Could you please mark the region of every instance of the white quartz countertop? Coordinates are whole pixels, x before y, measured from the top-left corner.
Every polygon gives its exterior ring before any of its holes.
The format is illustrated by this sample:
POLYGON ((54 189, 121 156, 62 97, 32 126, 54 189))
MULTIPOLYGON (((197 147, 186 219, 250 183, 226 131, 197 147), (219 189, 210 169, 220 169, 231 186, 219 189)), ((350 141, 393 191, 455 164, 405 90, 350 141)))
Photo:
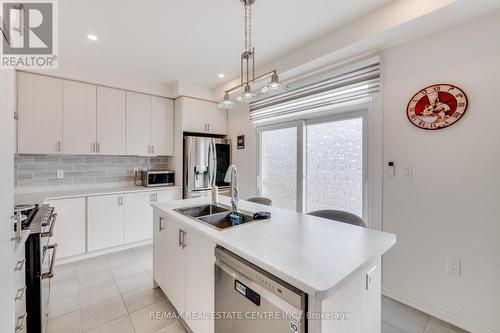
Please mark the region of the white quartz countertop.
MULTIPOLYGON (((172 209, 197 205, 210 202, 206 197, 151 204, 152 206, 169 215, 173 216, 212 239, 213 241, 274 275, 309 294, 314 295, 320 300, 326 299, 348 281, 353 274, 362 269, 373 259, 383 254, 396 243, 396 235, 346 224, 295 212, 245 201, 240 201, 240 209, 251 212, 268 211, 272 213, 271 219, 249 223, 226 229, 221 231, 176 212, 172 209)), ((230 206, 230 198, 220 196, 220 203, 230 206)))
POLYGON ((56 191, 52 190, 15 193, 15 204, 40 204, 47 200, 51 200, 82 197, 117 194, 131 192, 149 192, 169 190, 177 190, 182 187, 176 186, 148 187, 138 186, 119 186, 117 187, 87 188, 73 189, 74 190, 68 189, 56 191))

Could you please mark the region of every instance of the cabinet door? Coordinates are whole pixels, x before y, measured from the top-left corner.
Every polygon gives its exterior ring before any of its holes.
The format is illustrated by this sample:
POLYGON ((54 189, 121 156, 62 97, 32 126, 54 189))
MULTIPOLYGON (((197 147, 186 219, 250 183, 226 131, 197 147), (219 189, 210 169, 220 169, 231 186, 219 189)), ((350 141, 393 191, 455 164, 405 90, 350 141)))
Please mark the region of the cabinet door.
POLYGON ((55 213, 57 213, 57 218, 54 226, 53 235, 51 239, 51 243, 57 243, 57 259, 68 257, 84 253, 86 249, 86 202, 84 197, 80 198, 76 198, 48 201, 49 205, 55 208, 55 213))
POLYGON ((165 190, 156 192, 157 196, 156 201, 159 202, 178 200, 182 199, 181 198, 181 190, 179 189, 171 189, 169 190, 165 190))
MULTIPOLYGON (((214 267, 215 259, 214 252, 215 244, 207 238, 195 231, 190 229, 185 229, 186 233, 184 238, 185 266, 185 311, 195 313, 213 313, 214 309, 214 267)), ((214 320, 205 320, 187 319, 187 323, 194 333, 214 333, 214 320)))
POLYGON ((173 218, 169 216, 164 219, 165 231, 165 255, 164 292, 175 307, 178 312, 184 312, 184 290, 185 286, 184 273, 184 255, 185 251, 179 246, 180 236, 179 232, 181 229, 180 224, 173 218))
POLYGON ((153 276, 154 280, 160 287, 165 293, 165 264, 166 260, 165 243, 166 239, 165 230, 165 224, 164 217, 155 210, 153 221, 153 276))
POLYGON ((95 147, 96 141, 96 86, 77 82, 63 80, 63 152, 66 154, 94 154, 96 151, 95 147))
POLYGON ((123 200, 121 195, 109 195, 107 196, 102 196, 88 197, 88 222, 87 220, 88 228, 88 250, 91 251, 107 248, 123 244, 123 216, 124 212, 123 207, 123 200))
POLYGON ((151 128, 152 142, 152 154, 158 156, 169 156, 173 155, 173 143, 174 121, 173 101, 165 98, 156 97, 152 97, 152 112, 151 116, 152 120, 151 128))
POLYGON ((125 96, 125 91, 103 87, 97 87, 97 140, 98 146, 97 153, 107 155, 125 155, 126 151, 125 147, 126 119, 125 96))
POLYGON ((151 144, 151 96, 136 93, 128 92, 126 94, 126 151, 127 155, 133 155, 146 156, 150 154, 149 148, 151 144))
POLYGON ((206 133, 207 129, 206 125, 208 120, 208 116, 206 114, 206 104, 207 102, 195 99, 183 97, 182 104, 182 118, 183 130, 188 132, 201 133, 206 133))
POLYGON ((152 193, 148 192, 140 192, 136 193, 132 193, 123 195, 124 213, 124 243, 130 243, 153 238, 152 229, 153 231, 153 208, 151 207, 152 193))
POLYGON ((222 110, 218 109, 215 103, 191 98, 184 98, 182 104, 183 130, 189 132, 202 133, 221 134, 223 135, 227 134, 227 110, 222 110))
POLYGON ((207 103, 207 107, 208 121, 207 120, 208 126, 208 132, 212 134, 216 134, 227 135, 228 131, 228 121, 227 110, 222 110, 217 108, 216 104, 212 103, 207 103))
POLYGON ((18 152, 29 154, 54 154, 62 152, 62 80, 43 76, 18 72, 18 152))

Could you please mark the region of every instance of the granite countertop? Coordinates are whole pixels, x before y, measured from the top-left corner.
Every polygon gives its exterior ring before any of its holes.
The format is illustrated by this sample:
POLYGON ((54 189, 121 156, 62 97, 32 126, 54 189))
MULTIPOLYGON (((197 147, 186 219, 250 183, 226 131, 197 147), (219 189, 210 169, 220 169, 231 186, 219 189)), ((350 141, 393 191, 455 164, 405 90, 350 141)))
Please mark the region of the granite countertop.
POLYGON ((47 200, 51 200, 82 197, 117 194, 129 192, 151 192, 169 190, 177 190, 182 188, 178 186, 148 187, 128 185, 130 186, 105 187, 99 188, 92 188, 68 189, 56 191, 52 189, 45 191, 39 191, 15 193, 15 204, 41 204, 47 200))
MULTIPOLYGON (((240 209, 251 212, 268 211, 272 213, 272 218, 242 225, 220 231, 212 227, 175 212, 173 209, 209 203, 208 197, 151 204, 157 209, 184 222, 190 227, 200 232, 222 246, 285 281, 311 295, 315 295, 320 300, 327 299, 357 272, 362 269, 378 256, 382 255, 396 243, 396 235, 333 221, 274 207, 266 206, 246 201, 240 201, 240 209)), ((230 198, 220 196, 220 203, 230 206, 230 198)))

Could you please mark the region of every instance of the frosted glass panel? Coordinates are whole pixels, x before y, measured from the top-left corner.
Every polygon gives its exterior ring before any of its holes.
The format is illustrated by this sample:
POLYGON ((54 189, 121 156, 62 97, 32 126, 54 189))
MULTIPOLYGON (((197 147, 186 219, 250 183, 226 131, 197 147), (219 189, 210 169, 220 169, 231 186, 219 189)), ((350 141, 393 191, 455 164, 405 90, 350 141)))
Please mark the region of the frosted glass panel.
POLYGON ((307 154, 306 163, 307 171, 306 186, 307 190, 306 197, 307 211, 314 211, 320 209, 333 209, 347 211, 362 217, 363 181, 363 130, 362 117, 354 119, 307 125, 307 154))
POLYGON ((270 198, 273 202, 273 206, 292 210, 296 210, 296 198, 297 184, 296 180, 297 164, 297 130, 295 126, 291 128, 287 128, 265 131, 262 132, 261 141, 262 173, 262 196, 270 198))

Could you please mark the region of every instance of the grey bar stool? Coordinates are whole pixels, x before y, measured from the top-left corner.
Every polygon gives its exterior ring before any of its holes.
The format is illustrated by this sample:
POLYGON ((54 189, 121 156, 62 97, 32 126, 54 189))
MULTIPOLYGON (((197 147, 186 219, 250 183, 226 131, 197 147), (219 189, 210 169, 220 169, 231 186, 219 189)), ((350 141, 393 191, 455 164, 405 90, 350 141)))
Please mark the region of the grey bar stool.
POLYGON ((362 227, 367 227, 366 223, 358 216, 354 214, 348 212, 336 210, 330 210, 319 210, 307 213, 309 215, 320 217, 341 222, 362 227))
POLYGON ((256 203, 265 205, 272 206, 272 200, 268 198, 264 197, 251 197, 253 198, 249 198, 245 200, 248 201, 256 203))

